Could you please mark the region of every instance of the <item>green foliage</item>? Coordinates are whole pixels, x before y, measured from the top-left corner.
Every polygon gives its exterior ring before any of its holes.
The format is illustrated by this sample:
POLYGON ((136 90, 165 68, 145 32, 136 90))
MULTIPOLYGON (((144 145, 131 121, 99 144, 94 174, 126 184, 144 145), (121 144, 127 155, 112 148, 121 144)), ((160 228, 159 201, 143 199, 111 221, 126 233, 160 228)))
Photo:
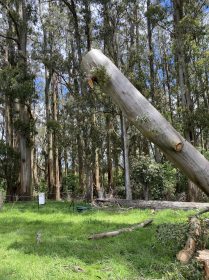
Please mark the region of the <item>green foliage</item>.
POLYGON ((20 100, 20 103, 24 104, 29 100, 31 100, 34 94, 34 85, 33 81, 35 76, 27 72, 25 72, 25 68, 23 68, 27 66, 19 64, 21 65, 13 66, 8 66, 3 68, 0 72, 0 88, 2 92, 3 92, 13 100, 18 99, 20 100))
POLYGON ((176 184, 176 170, 171 164, 167 162, 163 163, 158 163, 153 159, 146 155, 141 155, 138 160, 134 159, 132 162, 131 167, 131 174, 133 189, 138 189, 138 193, 142 192, 145 187, 149 187, 151 198, 154 199, 165 199, 170 200, 174 199, 175 188, 176 184))
POLYGON ((163 279, 166 280, 203 280, 203 268, 201 264, 195 260, 192 260, 189 264, 185 265, 181 265, 178 263, 177 262, 171 265, 170 271, 166 273, 163 279))
POLYGON ((1 184, 1 188, 6 186, 11 188, 12 187, 16 187, 18 181, 19 171, 20 156, 18 152, 13 149, 13 148, 6 144, 2 141, 0 141, 0 172, 1 184))
POLYGON ((0 194, 1 192, 6 190, 6 182, 5 178, 0 178, 0 194))
POLYGON ((41 179, 41 180, 38 187, 38 192, 43 192, 47 193, 48 189, 47 182, 43 179, 41 179))
POLYGON ((79 192, 79 184, 78 175, 73 173, 74 172, 70 172, 66 175, 68 176, 63 176, 62 183, 62 187, 64 192, 68 192, 69 191, 74 194, 79 192))
POLYGON ((124 172, 120 171, 118 173, 116 177, 115 171, 114 169, 114 180, 113 180, 115 184, 116 187, 114 191, 116 196, 123 197, 125 197, 125 183, 124 172))
POLYGON ((151 4, 148 9, 145 13, 145 16, 150 19, 151 22, 153 27, 155 26, 164 19, 166 15, 166 11, 165 10, 161 5, 157 5, 151 4))
POLYGON ((173 252, 177 252, 184 247, 185 243, 186 242, 189 229, 189 228, 188 224, 182 223, 174 223, 176 224, 168 223, 163 223, 159 225, 158 226, 156 230, 156 237, 158 242, 163 246, 164 246, 173 252))
POLYGON ((35 132, 36 134, 35 121, 33 120, 29 120, 29 122, 22 121, 19 119, 18 119, 14 121, 14 126, 15 130, 21 134, 23 136, 25 136, 27 143, 28 146, 32 146, 33 145, 32 136, 35 132))
POLYGON ((52 132, 59 133, 60 131, 60 123, 58 121, 51 119, 47 121, 46 126, 47 124, 47 129, 52 132))
POLYGON ((91 72, 91 77, 92 75, 94 81, 94 78, 96 82, 101 86, 105 86, 108 82, 110 79, 109 75, 108 75, 104 66, 100 66, 102 67, 97 67, 92 69, 91 72))

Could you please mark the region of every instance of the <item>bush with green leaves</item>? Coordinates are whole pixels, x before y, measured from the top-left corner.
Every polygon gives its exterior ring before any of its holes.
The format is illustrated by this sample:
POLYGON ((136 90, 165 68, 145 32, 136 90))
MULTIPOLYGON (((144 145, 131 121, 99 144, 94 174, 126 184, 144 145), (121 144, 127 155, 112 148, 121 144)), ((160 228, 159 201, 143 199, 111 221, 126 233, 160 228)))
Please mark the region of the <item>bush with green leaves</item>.
POLYGON ((62 189, 64 193, 68 193, 69 192, 75 195, 81 194, 80 193, 79 186, 79 182, 78 175, 73 173, 74 172, 70 172, 65 176, 63 176, 62 183, 62 189))
POLYGON ((181 264, 176 262, 176 263, 171 265, 169 273, 168 271, 163 278, 165 280, 200 280, 204 279, 203 273, 203 269, 201 264, 195 260, 192 260, 189 264, 185 265, 181 265, 181 264))
POLYGON ((145 189, 149 189, 149 198, 158 200, 162 199, 173 200, 175 197, 176 175, 176 169, 167 161, 163 163, 158 163, 153 159, 146 155, 142 154, 139 159, 133 159, 131 165, 131 180, 134 193, 134 196, 140 198, 138 197, 144 198, 145 189))
POLYGON ((15 190, 17 186, 18 182, 19 172, 20 157, 19 153, 3 141, 1 139, 0 144, 0 189, 2 189, 6 190, 7 187, 11 190, 15 190))

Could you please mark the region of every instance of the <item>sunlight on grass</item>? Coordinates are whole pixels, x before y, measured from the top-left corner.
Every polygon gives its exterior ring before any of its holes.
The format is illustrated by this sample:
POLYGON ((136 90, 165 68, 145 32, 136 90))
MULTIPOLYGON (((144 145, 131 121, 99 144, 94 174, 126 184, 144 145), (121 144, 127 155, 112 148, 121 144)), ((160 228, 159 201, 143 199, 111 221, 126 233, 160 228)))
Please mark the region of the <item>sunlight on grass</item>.
POLYGON ((168 250, 158 243, 156 243, 156 226, 162 223, 181 223, 187 221, 187 218, 191 212, 165 210, 152 213, 150 210, 131 210, 123 212, 114 210, 110 211, 90 210, 81 214, 74 212, 69 208, 69 204, 64 202, 54 203, 49 202, 38 210, 36 203, 28 203, 6 204, 0 213, 0 237, 1 241, 0 254, 0 280, 21 280, 80 279, 163 279, 163 276, 170 266, 175 260, 176 251, 168 250), (125 233, 117 237, 99 240, 89 240, 87 239, 90 234, 117 229, 122 227, 126 227, 134 223, 138 223, 151 217, 155 222, 151 226, 137 230, 133 232, 125 233), (37 231, 41 233, 41 243, 37 245, 36 238, 37 231))

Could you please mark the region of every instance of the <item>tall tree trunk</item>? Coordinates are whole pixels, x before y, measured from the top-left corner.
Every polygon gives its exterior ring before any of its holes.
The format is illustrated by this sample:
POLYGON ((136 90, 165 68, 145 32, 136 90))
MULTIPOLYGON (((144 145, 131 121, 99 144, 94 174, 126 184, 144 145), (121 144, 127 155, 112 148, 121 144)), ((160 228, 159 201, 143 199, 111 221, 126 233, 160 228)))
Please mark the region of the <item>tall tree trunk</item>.
MULTIPOLYGON (((30 132, 25 133, 25 131, 20 131, 19 136, 19 143, 21 160, 20 183, 20 195, 24 197, 22 198, 27 200, 31 198, 32 192, 32 180, 31 157, 31 137, 30 132)), ((27 60, 27 44, 28 28, 27 24, 28 18, 26 0, 20 0, 18 4, 17 3, 17 8, 19 16, 19 21, 20 21, 18 29, 18 43, 19 41, 18 48, 18 66, 22 69, 24 77, 26 78, 28 69, 27 60)), ((30 101, 21 100, 19 97, 19 114, 20 122, 30 128, 30 117, 29 113, 30 107, 30 101)))
POLYGON ((53 119, 55 126, 55 128, 53 132, 53 170, 54 180, 53 195, 56 200, 60 200, 60 178, 59 165, 59 161, 58 138, 59 133, 56 129, 58 120, 58 79, 57 74, 54 73, 52 80, 52 111, 53 119))
POLYGON ((53 194, 54 179, 53 160, 53 137, 52 130, 50 127, 50 122, 52 118, 51 107, 50 88, 52 77, 53 74, 51 70, 48 71, 46 67, 45 70, 45 107, 46 113, 47 133, 47 182, 48 188, 49 198, 52 198, 53 194))
POLYGON ((125 174, 125 183, 126 199, 128 200, 132 200, 132 193, 130 181, 130 176, 129 159, 129 146, 128 142, 127 129, 126 120, 122 112, 121 113, 121 128, 122 134, 123 152, 124 172, 125 174))
MULTIPOLYGON (((93 148, 95 149, 94 158, 94 170, 95 186, 98 198, 102 198, 104 197, 103 190, 101 187, 100 178, 100 173, 99 156, 99 151, 98 147, 93 148)), ((96 117, 94 112, 93 117, 93 125, 96 126, 96 117)))
MULTIPOLYGON (((183 6, 183 1, 179 0, 173 0, 174 10, 174 21, 175 41, 176 55, 178 74, 178 81, 181 94, 181 100, 183 111, 184 131, 184 135, 187 141, 194 144, 194 132, 192 128, 193 126, 191 122, 191 114, 193 110, 193 106, 188 84, 189 84, 189 80, 185 58, 185 45, 182 32, 184 31, 180 27, 182 18, 184 17, 183 6)), ((199 191, 197 187, 191 180, 188 180, 188 186, 187 199, 190 201, 196 201, 199 195, 199 191)))
MULTIPOLYGON (((156 96, 155 91, 155 78, 154 59, 154 53, 152 39, 152 33, 153 29, 150 18, 148 15, 147 20, 148 46, 149 53, 148 55, 149 61, 150 79, 150 95, 153 105, 157 104, 156 96)), ((159 149, 154 144, 154 154, 156 162, 160 162, 162 157, 161 156, 159 149)), ((147 0, 147 10, 150 8, 151 2, 150 0, 147 0)))
POLYGON ((111 122, 110 116, 111 115, 107 114, 106 118, 106 122, 107 140, 107 164, 108 182, 108 193, 111 197, 113 193, 113 172, 112 159, 111 136, 111 127, 112 123, 111 122))

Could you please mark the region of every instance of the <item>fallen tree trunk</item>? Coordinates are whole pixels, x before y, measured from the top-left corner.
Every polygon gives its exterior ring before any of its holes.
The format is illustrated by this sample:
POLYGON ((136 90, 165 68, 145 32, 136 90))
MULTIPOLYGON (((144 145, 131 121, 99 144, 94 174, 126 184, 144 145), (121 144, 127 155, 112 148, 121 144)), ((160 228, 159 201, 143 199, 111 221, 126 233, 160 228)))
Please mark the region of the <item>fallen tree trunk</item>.
POLYGON ((159 147, 168 159, 174 163, 185 175, 207 194, 209 194, 209 163, 199 151, 198 151, 175 130, 168 122, 149 102, 129 81, 113 63, 99 50, 93 49, 84 56, 82 62, 83 68, 88 79, 92 81, 96 81, 101 87, 105 93, 109 94, 131 122, 151 141, 159 147), (103 70, 103 75, 101 74, 103 70))
POLYGON ((201 250, 203 251, 198 251, 198 256, 195 258, 202 263, 203 263, 205 272, 205 279, 209 280, 207 279, 209 279, 209 250, 201 250))
POLYGON ((204 212, 207 212, 206 207, 208 210, 209 204, 209 203, 203 203, 189 202, 169 201, 157 201, 151 200, 147 201, 141 200, 136 200, 116 199, 96 199, 97 202, 106 203, 111 203, 119 205, 123 207, 130 207, 142 209, 148 209, 146 208, 153 209, 180 209, 185 210, 200 209, 204 208, 204 212))
POLYGON ((144 227, 152 223, 153 220, 149 219, 151 220, 147 220, 141 223, 133 225, 130 227, 124 228, 109 232, 106 232, 95 234, 89 237, 88 239, 100 239, 108 237, 113 237, 118 235, 124 232, 132 232, 132 231, 137 229, 140 228, 144 227))
POLYGON ((187 264, 195 253, 197 244, 199 239, 201 235, 201 227, 200 220, 195 216, 190 218, 190 226, 189 235, 185 246, 176 256, 179 261, 183 264, 187 264))

